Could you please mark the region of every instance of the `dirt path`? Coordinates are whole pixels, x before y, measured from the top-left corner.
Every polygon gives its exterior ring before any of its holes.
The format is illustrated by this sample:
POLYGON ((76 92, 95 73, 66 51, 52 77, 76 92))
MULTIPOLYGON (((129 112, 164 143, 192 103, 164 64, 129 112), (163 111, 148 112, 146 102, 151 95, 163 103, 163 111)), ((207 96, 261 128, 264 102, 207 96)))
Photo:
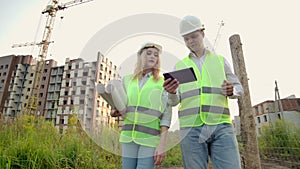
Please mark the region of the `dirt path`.
MULTIPOLYGON (((288 167, 276 166, 278 165, 267 163, 262 163, 261 167, 263 168, 261 169, 288 169, 288 167)), ((158 167, 155 169, 183 169, 183 167, 158 167)))

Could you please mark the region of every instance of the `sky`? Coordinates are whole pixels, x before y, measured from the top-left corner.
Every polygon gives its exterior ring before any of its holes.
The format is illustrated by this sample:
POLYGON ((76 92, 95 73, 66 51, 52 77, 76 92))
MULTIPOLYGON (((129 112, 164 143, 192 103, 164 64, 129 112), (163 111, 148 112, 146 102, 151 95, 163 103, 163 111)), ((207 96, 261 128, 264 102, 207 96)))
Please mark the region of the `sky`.
MULTIPOLYGON (((67 57, 74 59, 81 57, 88 60, 91 55, 86 53, 90 48, 91 44, 98 46, 102 53, 109 58, 116 64, 126 68, 125 63, 132 63, 136 52, 142 43, 146 41, 157 41, 163 46, 164 54, 170 57, 164 62, 169 64, 165 71, 172 69, 171 62, 184 57, 188 52, 184 46, 178 33, 178 28, 175 23, 179 19, 187 15, 193 15, 199 17, 205 26, 206 39, 214 48, 216 53, 221 54, 233 65, 230 50, 229 37, 235 34, 240 34, 247 72, 249 80, 249 87, 252 106, 267 100, 274 100, 275 96, 274 90, 275 86, 275 80, 277 80, 281 99, 293 94, 300 98, 300 81, 298 68, 300 63, 299 54, 300 25, 299 20, 300 13, 297 0, 276 1, 266 0, 254 0, 250 1, 232 0, 222 1, 212 0, 208 1, 196 0, 177 1, 171 0, 154 0, 150 1, 136 0, 123 1, 117 0, 104 1, 95 0, 90 2, 68 8, 62 11, 58 11, 51 37, 52 42, 49 48, 47 59, 56 59, 61 66, 67 57), (159 28, 156 32, 142 31, 138 32, 135 25, 145 25, 154 29, 159 28), (140 17, 147 16, 151 18, 146 21, 139 21, 140 17), (168 18, 176 19, 174 23, 168 24, 168 18), (131 31, 137 31, 130 34, 125 33, 131 31), (220 27, 221 20, 225 25, 220 27), (154 18, 160 21, 155 23, 154 18), (165 33, 165 29, 170 32, 165 33)), ((32 47, 12 48, 13 44, 41 41, 46 19, 41 13, 51 1, 47 0, 2 0, 0 4, 0 56, 30 54, 37 56, 39 50, 37 46, 32 47)), ((236 99, 231 102, 236 109, 236 99)), ((70 0, 61 0, 60 3, 65 3, 70 0)))

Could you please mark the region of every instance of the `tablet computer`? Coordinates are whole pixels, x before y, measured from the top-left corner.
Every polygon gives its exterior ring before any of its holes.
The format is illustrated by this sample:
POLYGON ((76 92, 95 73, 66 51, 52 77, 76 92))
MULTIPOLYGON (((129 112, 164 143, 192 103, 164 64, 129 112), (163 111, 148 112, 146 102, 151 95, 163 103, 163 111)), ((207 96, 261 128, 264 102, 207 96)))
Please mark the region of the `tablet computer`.
POLYGON ((181 84, 190 82, 198 80, 197 79, 195 73, 192 67, 184 69, 183 69, 170 72, 166 73, 163 73, 163 75, 165 79, 165 80, 169 78, 173 79, 177 79, 179 82, 181 84))

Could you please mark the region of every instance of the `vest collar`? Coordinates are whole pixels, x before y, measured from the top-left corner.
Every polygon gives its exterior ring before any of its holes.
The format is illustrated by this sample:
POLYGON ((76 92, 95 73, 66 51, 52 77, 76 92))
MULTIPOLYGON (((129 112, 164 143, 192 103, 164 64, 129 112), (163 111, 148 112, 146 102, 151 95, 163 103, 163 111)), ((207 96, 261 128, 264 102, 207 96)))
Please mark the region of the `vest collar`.
POLYGON ((142 77, 145 77, 150 78, 150 77, 152 74, 152 72, 150 72, 146 74, 142 77))
MULTIPOLYGON (((191 57, 195 58, 198 58, 195 53, 191 51, 188 56, 190 57, 188 58, 193 58, 191 57)), ((206 55, 211 53, 209 50, 205 49, 203 56, 201 58, 206 56, 206 55)))

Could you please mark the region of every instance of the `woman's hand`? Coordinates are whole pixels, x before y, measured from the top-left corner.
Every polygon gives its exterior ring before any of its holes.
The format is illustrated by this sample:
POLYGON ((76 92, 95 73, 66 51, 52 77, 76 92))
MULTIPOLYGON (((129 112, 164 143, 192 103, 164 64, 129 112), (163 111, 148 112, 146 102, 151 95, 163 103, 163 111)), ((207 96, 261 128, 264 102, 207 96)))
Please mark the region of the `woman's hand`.
POLYGON ((155 166, 156 165, 160 165, 164 160, 166 155, 166 143, 164 142, 160 142, 155 151, 154 158, 155 163, 154 161, 155 166))
POLYGON ((170 127, 166 126, 161 126, 160 142, 157 147, 155 151, 154 158, 155 163, 153 164, 158 165, 159 165, 164 161, 166 154, 166 145, 168 129, 170 127))

